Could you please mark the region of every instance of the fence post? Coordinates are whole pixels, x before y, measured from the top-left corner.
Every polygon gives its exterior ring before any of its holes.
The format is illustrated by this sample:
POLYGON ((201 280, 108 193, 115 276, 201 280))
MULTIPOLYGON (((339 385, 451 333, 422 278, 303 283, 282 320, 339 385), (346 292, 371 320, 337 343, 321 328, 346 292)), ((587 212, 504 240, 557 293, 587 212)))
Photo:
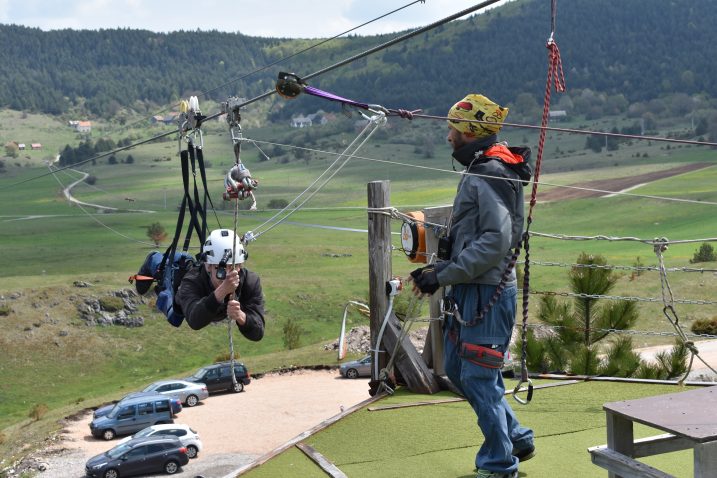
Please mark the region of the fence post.
MULTIPOLYGON (((430 343, 430 349, 431 357, 425 357, 426 361, 430 363, 436 376, 446 375, 443 362, 443 343, 442 322, 432 321, 430 324, 426 340, 426 349, 430 343)), ((446 225, 452 211, 452 206, 441 206, 423 209, 424 215, 424 220, 428 223, 446 225)), ((433 227, 425 226, 426 242, 426 254, 429 259, 437 252, 438 240, 437 232, 433 227)), ((431 296, 429 304, 429 312, 431 318, 435 318, 440 317, 441 312, 440 307, 440 303, 442 288, 439 291, 431 296)))
MULTIPOLYGON (((389 280, 392 269, 391 244, 391 218, 387 215, 368 211, 369 284, 370 330, 370 341, 372 351, 381 345, 376 343, 379 330, 384 317, 387 311, 388 300, 385 292, 385 284, 389 280)), ((368 201, 368 208, 373 209, 385 208, 390 206, 390 181, 374 181, 367 184, 368 201)), ((378 378, 375 374, 376 367, 371 368, 370 394, 375 395, 379 384, 378 378)), ((385 368, 388 361, 387 354, 379 354, 378 370, 385 368)))

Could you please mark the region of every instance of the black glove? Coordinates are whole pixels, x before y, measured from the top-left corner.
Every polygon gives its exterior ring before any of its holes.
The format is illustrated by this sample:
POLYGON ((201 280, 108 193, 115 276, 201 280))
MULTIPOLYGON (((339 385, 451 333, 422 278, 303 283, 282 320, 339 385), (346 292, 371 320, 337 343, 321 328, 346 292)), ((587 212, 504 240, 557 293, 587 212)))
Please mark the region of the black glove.
POLYGON ((430 265, 422 268, 417 269, 411 272, 411 275, 415 284, 422 293, 429 294, 433 294, 438 290, 440 286, 437 278, 437 274, 434 266, 430 265))

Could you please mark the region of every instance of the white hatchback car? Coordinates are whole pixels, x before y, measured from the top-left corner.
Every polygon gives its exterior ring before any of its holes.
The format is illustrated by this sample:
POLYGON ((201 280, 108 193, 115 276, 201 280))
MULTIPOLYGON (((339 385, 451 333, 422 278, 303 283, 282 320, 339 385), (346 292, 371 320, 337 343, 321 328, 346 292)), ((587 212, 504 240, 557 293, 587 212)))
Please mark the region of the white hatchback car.
POLYGON ((198 434, 191 428, 187 425, 181 424, 162 424, 158 425, 153 425, 143 429, 131 436, 124 438, 117 445, 125 443, 135 438, 165 435, 171 435, 176 436, 187 449, 187 456, 190 458, 196 458, 198 454, 202 449, 202 443, 198 434))

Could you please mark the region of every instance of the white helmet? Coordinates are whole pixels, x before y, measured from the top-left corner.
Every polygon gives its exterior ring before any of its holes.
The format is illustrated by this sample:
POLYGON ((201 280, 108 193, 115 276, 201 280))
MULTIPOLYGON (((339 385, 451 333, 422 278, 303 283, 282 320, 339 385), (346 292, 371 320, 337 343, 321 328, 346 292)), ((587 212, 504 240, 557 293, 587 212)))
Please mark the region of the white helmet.
POLYGON ((227 264, 240 264, 244 262, 247 255, 242 244, 233 231, 226 229, 218 229, 211 232, 204 244, 204 252, 206 256, 206 263, 211 264, 219 264, 226 253, 227 255, 227 264), (232 259, 232 254, 236 246, 236 258, 232 259))

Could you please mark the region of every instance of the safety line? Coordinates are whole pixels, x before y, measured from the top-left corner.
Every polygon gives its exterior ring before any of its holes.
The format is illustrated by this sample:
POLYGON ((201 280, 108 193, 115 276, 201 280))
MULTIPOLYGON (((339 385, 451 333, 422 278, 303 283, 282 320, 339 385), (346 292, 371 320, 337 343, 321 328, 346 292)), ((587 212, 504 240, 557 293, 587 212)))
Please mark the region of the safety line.
MULTIPOLYGON (((541 181, 541 185, 569 189, 578 190, 630 197, 660 200, 664 201, 717 206, 717 202, 696 200, 650 195, 637 194, 624 191, 613 191, 569 185, 558 184, 541 181)), ((456 175, 464 175, 480 177, 490 179, 498 179, 508 181, 523 182, 521 180, 481 174, 464 172, 414 164, 355 155, 354 158, 367 161, 395 165, 410 168, 420 169, 456 175)), ((252 139, 251 141, 262 144, 285 147, 329 155, 339 155, 340 153, 313 148, 302 147, 294 145, 263 140, 256 140, 252 139)))
MULTIPOLYGON (((630 302, 639 302, 662 303, 663 299, 659 298, 649 297, 625 296, 611 295, 563 292, 533 290, 529 291, 531 295, 555 296, 569 297, 581 299, 601 299, 618 300, 630 302)), ((713 305, 717 304, 717 301, 707 300, 683 299, 673 299, 674 303, 693 305, 713 305)), ((518 290, 519 295, 524 295, 521 289, 518 290)))
MULTIPOLYGON (((588 135, 592 135, 630 139, 683 144, 704 146, 717 147, 717 143, 705 141, 685 140, 681 139, 629 134, 605 132, 567 128, 562 128, 546 126, 547 127, 517 123, 504 122, 500 125, 505 126, 527 129, 534 129, 559 132, 588 135)), ((448 121, 449 117, 443 116, 414 113, 413 116, 417 118, 448 121)), ((450 121, 456 122, 479 123, 484 124, 489 122, 478 120, 458 119, 450 118, 450 121)))
POLYGON ((620 237, 600 235, 590 236, 575 236, 559 234, 552 234, 535 232, 531 232, 532 236, 540 237, 563 240, 583 241, 592 240, 600 240, 612 242, 628 241, 644 243, 648 245, 663 244, 685 244, 701 242, 717 242, 717 238, 692 239, 682 240, 669 240, 664 238, 650 239, 643 239, 635 237, 620 237))
MULTIPOLYGON (((674 332, 664 332, 648 330, 616 329, 589 328, 592 331, 610 334, 624 335, 647 336, 672 337, 677 337, 681 335, 674 332)), ((544 324, 528 324, 528 328, 538 330, 558 330, 565 329, 585 331, 586 327, 576 326, 567 326, 544 324)), ((703 334, 685 334, 685 336, 693 338, 713 339, 717 339, 717 335, 703 334)))
POLYGON ((288 205, 261 225, 258 227, 261 228, 283 213, 322 178, 345 154, 347 156, 324 181, 299 204, 281 218, 264 230, 254 234, 255 239, 277 226, 297 211, 316 194, 354 157, 354 153, 357 151, 366 143, 379 127, 386 123, 385 115, 380 114, 371 117, 368 123, 357 137, 335 161, 303 192, 288 205), (360 137, 365 134, 367 136, 354 148, 352 153, 348 154, 347 153, 360 137))

